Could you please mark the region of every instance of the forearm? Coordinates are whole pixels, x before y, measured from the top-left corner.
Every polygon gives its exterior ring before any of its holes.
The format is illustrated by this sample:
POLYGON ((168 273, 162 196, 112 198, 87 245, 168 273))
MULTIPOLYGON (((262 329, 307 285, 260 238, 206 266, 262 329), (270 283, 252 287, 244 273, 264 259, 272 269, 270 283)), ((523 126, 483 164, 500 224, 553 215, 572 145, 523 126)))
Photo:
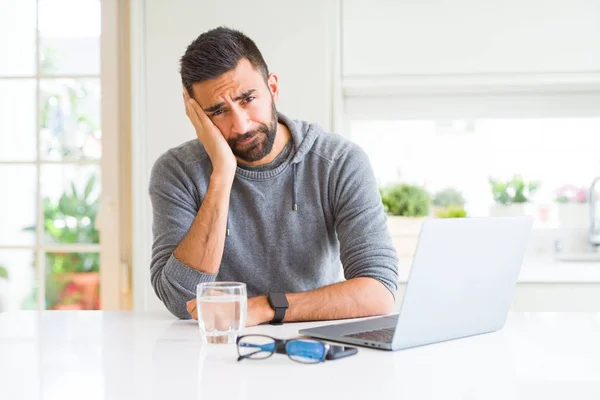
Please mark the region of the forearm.
MULTIPOLYGON (((394 296, 383 284, 373 278, 359 277, 307 292, 286 294, 289 304, 284 320, 286 322, 326 320, 354 318, 388 314, 394 310, 394 296)), ((249 300, 249 311, 252 315, 252 320, 258 323, 262 323, 272 321, 275 312, 270 308, 266 296, 261 296, 249 300)))
POLYGON ((188 232, 173 253, 180 262, 194 269, 207 274, 216 274, 220 266, 223 254, 226 233, 229 202, 233 178, 228 175, 224 176, 213 173, 207 191, 200 208, 188 232))

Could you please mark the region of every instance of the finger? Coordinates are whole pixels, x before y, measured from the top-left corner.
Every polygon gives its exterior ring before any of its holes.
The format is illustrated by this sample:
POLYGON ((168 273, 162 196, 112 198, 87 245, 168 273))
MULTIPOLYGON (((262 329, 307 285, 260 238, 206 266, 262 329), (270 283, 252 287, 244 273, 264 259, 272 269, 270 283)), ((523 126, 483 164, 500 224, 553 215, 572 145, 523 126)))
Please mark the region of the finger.
POLYGON ((186 113, 186 114, 192 123, 194 127, 199 128, 204 126, 204 125, 200 118, 199 118, 197 113, 192 106, 190 102, 191 101, 185 101, 186 113))
POLYGON ((184 102, 187 108, 188 101, 189 97, 187 90, 184 85, 183 87, 182 85, 182 94, 184 102))
POLYGON ((197 116, 199 121, 206 124, 207 123, 212 122, 206 114, 204 110, 200 106, 193 97, 190 96, 188 91, 184 85, 183 90, 183 96, 187 106, 189 105, 191 111, 195 112, 197 116))
POLYGON ((183 95, 185 100, 187 101, 190 97, 189 93, 186 87, 184 86, 186 85, 182 85, 183 95))
POLYGON ((185 110, 186 116, 193 122, 191 118, 192 118, 190 112, 190 105, 186 97, 185 90, 183 94, 183 99, 185 110))
POLYGON ((186 113, 188 116, 189 118, 190 114, 190 107, 191 109, 190 101, 190 97, 188 92, 185 86, 182 85, 182 94, 184 102, 184 104, 186 108, 186 113))
POLYGON ((189 98, 188 101, 188 105, 189 103, 192 113, 196 115, 197 120, 201 122, 204 125, 212 124, 212 122, 207 115, 200 105, 193 98, 189 98))
POLYGON ((196 129, 201 128, 207 130, 215 129, 216 126, 203 109, 195 99, 189 95, 189 93, 185 87, 183 87, 183 91, 186 107, 186 114, 196 129))
POLYGON ((184 99, 185 112, 188 117, 189 118, 190 118, 189 105, 189 103, 184 99))
POLYGON ((188 312, 189 312, 193 319, 197 319, 197 305, 195 300, 191 300, 186 303, 186 308, 188 312))
POLYGON ((195 127, 206 127, 210 124, 212 124, 212 122, 208 117, 204 111, 195 100, 187 95, 187 91, 184 90, 184 101, 186 108, 186 114, 195 127))
POLYGON ((189 303, 191 304, 188 304, 186 308, 187 308, 188 311, 191 315, 195 310, 196 312, 196 304, 195 304, 189 303))

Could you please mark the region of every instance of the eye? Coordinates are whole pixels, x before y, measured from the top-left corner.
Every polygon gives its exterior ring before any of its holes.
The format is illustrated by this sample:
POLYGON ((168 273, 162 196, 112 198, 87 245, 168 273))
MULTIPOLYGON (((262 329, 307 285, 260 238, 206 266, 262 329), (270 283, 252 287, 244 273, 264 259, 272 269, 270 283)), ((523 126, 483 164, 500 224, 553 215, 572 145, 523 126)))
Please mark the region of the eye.
POLYGON ((246 103, 253 101, 256 98, 252 96, 248 96, 245 100, 246 103))
POLYGON ((212 115, 214 116, 212 117, 217 116, 223 113, 225 111, 221 110, 219 110, 215 111, 212 115))

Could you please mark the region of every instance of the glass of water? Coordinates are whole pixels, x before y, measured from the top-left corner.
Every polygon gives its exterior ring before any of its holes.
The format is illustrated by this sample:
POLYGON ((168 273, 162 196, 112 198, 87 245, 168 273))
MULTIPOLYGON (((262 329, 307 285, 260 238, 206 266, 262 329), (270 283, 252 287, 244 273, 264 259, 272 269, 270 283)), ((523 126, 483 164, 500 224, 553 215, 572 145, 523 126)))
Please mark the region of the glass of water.
POLYGON ((206 339, 208 343, 218 343, 229 344, 236 343, 236 339, 242 332, 246 325, 247 311, 247 299, 246 284, 237 282, 208 282, 198 284, 197 289, 197 307, 199 328, 202 334, 206 339))

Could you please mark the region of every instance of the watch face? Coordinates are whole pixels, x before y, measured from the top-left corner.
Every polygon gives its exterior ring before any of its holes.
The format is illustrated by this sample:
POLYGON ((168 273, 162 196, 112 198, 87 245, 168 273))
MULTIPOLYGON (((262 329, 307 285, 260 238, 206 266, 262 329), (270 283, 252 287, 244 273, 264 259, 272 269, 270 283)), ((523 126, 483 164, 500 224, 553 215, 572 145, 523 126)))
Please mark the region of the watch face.
POLYGON ((287 308, 289 305, 287 299, 287 298, 284 293, 270 293, 269 296, 272 307, 277 308, 287 308))

